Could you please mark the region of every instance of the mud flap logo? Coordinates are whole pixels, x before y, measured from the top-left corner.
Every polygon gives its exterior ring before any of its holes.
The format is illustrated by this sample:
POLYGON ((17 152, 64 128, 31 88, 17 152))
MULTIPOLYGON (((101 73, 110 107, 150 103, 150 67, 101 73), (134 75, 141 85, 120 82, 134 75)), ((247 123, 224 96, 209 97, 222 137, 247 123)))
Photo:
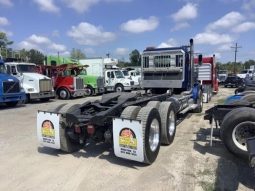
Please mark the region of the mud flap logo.
POLYGON ((133 120, 132 121, 115 118, 113 121, 113 127, 114 147, 114 151, 115 155, 119 157, 128 159, 142 162, 144 160, 143 149, 143 140, 141 123, 139 121, 133 120))
POLYGON ((59 129, 59 123, 60 117, 58 114, 43 112, 38 112, 37 117, 37 136, 40 143, 45 146, 58 149, 60 148, 59 129))
POLYGON ((135 133, 129 128, 124 128, 120 131, 119 136, 119 145, 122 147, 133 149, 137 150, 137 141, 135 133))

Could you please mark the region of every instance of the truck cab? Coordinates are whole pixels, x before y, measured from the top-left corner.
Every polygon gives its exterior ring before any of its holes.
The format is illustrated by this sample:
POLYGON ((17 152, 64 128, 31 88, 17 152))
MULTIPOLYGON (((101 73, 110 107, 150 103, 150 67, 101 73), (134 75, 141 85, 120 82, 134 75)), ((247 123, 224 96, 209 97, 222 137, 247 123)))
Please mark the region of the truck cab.
POLYGON ((18 79, 6 73, 6 69, 3 61, 0 56, 0 103, 4 103, 8 106, 16 106, 19 102, 23 102, 25 99, 25 93, 21 87, 18 79))
POLYGON ((122 71, 120 70, 105 70, 105 86, 107 90, 108 91, 112 91, 119 92, 128 91, 132 90, 132 89, 134 85, 134 81, 130 80, 131 79, 126 79, 122 71))
POLYGON ((134 85, 136 88, 140 88, 141 75, 139 71, 137 70, 131 69, 133 70, 123 69, 122 71, 124 76, 126 79, 130 79, 134 81, 134 85))
POLYGON ((236 75, 239 77, 243 79, 247 77, 251 79, 253 76, 253 69, 246 69, 242 70, 239 74, 236 75))
POLYGON ((32 63, 18 62, 6 62, 5 65, 6 65, 7 73, 19 79, 21 86, 24 90, 26 94, 26 103, 30 100, 40 99, 42 101, 47 101, 50 99, 55 97, 55 94, 52 83, 53 84, 52 80, 48 77, 43 75, 36 72, 36 65, 32 63))

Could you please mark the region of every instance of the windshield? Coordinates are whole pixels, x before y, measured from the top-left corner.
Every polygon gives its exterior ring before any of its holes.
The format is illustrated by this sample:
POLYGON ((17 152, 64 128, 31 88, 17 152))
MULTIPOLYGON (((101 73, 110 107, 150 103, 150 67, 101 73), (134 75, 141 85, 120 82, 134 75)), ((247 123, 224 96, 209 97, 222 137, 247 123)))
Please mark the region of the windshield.
POLYGON ((122 71, 124 75, 125 76, 129 76, 128 71, 124 71, 126 70, 122 71))
POLYGON ((122 72, 120 71, 115 71, 115 74, 116 78, 124 78, 124 76, 122 72))
POLYGON ((36 66, 34 65, 17 65, 17 67, 18 71, 22 73, 23 72, 35 73, 36 71, 36 66))
POLYGON ((86 69, 83 69, 80 73, 80 75, 87 75, 87 73, 86 69))
POLYGON ((4 65, 0 65, 0 73, 6 73, 5 66, 4 65))

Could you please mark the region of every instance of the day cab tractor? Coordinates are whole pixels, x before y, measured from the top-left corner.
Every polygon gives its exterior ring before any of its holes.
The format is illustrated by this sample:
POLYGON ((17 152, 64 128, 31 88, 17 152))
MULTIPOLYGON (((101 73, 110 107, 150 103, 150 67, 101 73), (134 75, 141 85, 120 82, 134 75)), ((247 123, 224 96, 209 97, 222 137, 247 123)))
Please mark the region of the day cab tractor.
POLYGON ((0 55, 0 103, 4 103, 8 106, 12 107, 17 105, 19 102, 21 103, 25 101, 26 96, 24 91, 21 87, 20 83, 18 79, 8 74, 7 74, 4 62, 0 55))
POLYGON ((179 116, 189 111, 197 112, 201 112, 203 104, 202 99, 202 88, 195 78, 194 71, 194 58, 193 41, 191 38, 190 45, 186 46, 158 49, 145 49, 142 55, 142 69, 141 86, 147 91, 132 93, 117 92, 115 93, 104 94, 100 100, 92 101, 88 101, 78 104, 63 104, 45 111, 39 110, 37 116, 37 133, 39 142, 44 146, 62 150, 69 153, 77 151, 82 148, 92 140, 98 142, 107 142, 113 145, 115 155, 122 158, 136 161, 148 164, 152 164, 157 157, 161 144, 165 145, 169 145, 173 142, 176 131, 176 122, 179 116))
POLYGON ((214 129, 218 129, 220 133, 220 138, 228 150, 235 155, 240 158, 249 159, 251 167, 255 167, 255 91, 244 91, 244 92, 231 96, 226 99, 224 104, 215 106, 207 110, 205 113, 204 119, 209 121, 211 125, 211 145, 212 143, 212 137, 214 129))
POLYGON ((216 62, 215 55, 211 56, 213 57, 203 57, 202 60, 202 64, 203 65, 199 66, 198 65, 199 59, 200 58, 195 58, 195 60, 194 61, 196 66, 198 66, 198 73, 198 79, 201 83, 203 90, 203 101, 206 103, 210 101, 213 94, 217 94, 219 89, 218 81, 217 77, 216 66, 216 62))
POLYGON ((78 76, 80 72, 84 67, 85 66, 80 66, 76 64, 61 64, 63 65, 53 66, 40 66, 39 68, 39 72, 44 74, 52 78, 53 80, 54 88, 59 99, 70 99, 71 97, 75 97, 84 96, 85 94, 85 88, 84 84, 83 79, 78 76))

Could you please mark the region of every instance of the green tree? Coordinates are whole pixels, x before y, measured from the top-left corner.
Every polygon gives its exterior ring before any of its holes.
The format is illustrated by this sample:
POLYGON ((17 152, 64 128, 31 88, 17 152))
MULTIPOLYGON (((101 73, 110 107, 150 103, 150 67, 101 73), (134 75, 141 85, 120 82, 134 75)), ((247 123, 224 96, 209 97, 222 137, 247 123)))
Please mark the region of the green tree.
POLYGON ((13 44, 13 41, 10 41, 7 36, 6 33, 2 32, 0 32, 0 47, 2 48, 6 48, 10 45, 13 44))
POLYGON ((29 58, 29 62, 34 63, 40 65, 42 65, 44 61, 45 56, 39 51, 34 49, 32 49, 28 52, 29 58))
POLYGON ((79 49, 77 49, 73 48, 71 52, 71 55, 70 55, 72 59, 80 60, 81 59, 85 59, 86 57, 86 55, 79 49))
POLYGON ((138 50, 136 49, 134 50, 129 54, 129 58, 132 66, 141 66, 141 56, 138 50))

